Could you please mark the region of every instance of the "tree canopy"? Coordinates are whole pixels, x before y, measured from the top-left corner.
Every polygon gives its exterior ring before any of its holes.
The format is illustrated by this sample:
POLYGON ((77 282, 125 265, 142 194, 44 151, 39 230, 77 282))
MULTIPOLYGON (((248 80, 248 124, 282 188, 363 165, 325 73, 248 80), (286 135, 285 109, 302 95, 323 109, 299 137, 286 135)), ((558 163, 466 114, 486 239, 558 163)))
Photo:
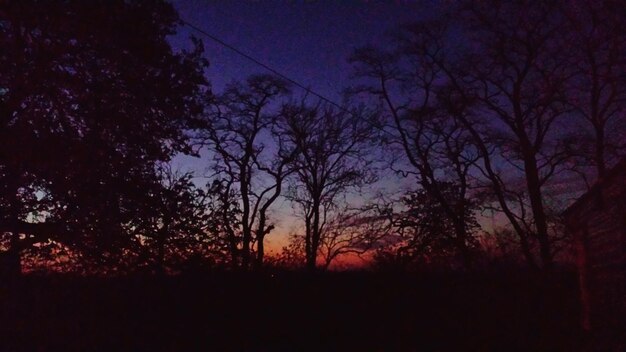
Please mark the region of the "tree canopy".
POLYGON ((128 239, 121 226, 134 216, 138 202, 149 188, 159 187, 155 164, 168 160, 177 152, 193 153, 188 132, 200 126, 198 117, 204 111, 200 99, 210 89, 203 73, 208 62, 202 56, 203 46, 195 39, 191 51, 174 52, 166 38, 175 32, 179 20, 171 5, 161 1, 81 1, 48 2, 44 1, 14 1, 3 5, 0 26, 0 44, 3 48, 0 58, 0 201, 2 207, 0 225, 2 232, 12 235, 11 248, 20 251, 20 242, 44 242, 50 239, 86 248, 102 247, 105 252, 119 250, 128 239), (27 235, 21 241, 18 233, 27 235))

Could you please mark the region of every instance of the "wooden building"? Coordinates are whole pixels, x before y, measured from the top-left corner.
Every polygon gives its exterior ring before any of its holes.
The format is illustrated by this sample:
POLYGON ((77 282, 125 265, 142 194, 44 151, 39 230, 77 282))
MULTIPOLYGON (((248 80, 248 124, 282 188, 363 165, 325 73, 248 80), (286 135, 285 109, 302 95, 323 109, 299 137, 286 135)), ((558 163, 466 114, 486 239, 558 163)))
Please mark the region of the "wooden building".
POLYGON ((574 236, 577 252, 577 264, 579 271, 582 310, 581 318, 584 329, 608 334, 623 342, 626 334, 626 159, 624 159, 565 211, 564 216, 567 229, 574 236))

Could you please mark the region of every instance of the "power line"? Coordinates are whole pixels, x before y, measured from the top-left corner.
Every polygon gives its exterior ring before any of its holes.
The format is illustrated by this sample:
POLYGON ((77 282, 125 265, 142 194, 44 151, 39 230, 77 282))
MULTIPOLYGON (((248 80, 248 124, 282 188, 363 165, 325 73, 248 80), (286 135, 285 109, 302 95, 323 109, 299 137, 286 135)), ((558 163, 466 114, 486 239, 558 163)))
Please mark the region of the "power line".
POLYGON ((210 39, 242 56, 252 62, 260 66, 278 76, 309 93, 345 112, 350 112, 349 110, 329 99, 305 86, 293 79, 281 73, 275 69, 260 61, 231 45, 227 43, 197 26, 181 18, 181 22, 196 31, 202 34, 210 39))

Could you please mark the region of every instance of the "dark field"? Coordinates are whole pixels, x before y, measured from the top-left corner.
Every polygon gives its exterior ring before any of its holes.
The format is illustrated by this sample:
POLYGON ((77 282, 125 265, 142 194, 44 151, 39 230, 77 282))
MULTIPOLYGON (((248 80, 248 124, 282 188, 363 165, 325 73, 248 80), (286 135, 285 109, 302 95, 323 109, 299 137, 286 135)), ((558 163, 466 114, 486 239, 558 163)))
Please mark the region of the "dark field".
POLYGON ((548 277, 516 272, 473 275, 449 274, 412 275, 359 273, 330 273, 311 275, 296 273, 249 275, 228 273, 173 277, 164 279, 135 277, 101 279, 60 276, 26 276, 12 283, 4 283, 1 292, 0 351, 300 351, 304 350, 339 351, 577 351, 582 341, 577 325, 578 312, 576 279, 573 274, 561 273, 548 277))

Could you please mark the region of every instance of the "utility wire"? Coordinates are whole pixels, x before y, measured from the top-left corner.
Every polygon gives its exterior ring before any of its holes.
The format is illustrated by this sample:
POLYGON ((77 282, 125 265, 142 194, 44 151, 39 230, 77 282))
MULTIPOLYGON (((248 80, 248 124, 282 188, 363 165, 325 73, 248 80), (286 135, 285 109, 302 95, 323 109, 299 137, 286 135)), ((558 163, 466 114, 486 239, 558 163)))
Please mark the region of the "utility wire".
POLYGON ((281 73, 275 69, 249 55, 233 46, 214 36, 197 26, 181 18, 181 22, 194 30, 202 34, 210 39, 242 56, 252 62, 260 66, 278 76, 309 93, 345 112, 352 113, 342 106, 307 87, 293 79, 281 73))

